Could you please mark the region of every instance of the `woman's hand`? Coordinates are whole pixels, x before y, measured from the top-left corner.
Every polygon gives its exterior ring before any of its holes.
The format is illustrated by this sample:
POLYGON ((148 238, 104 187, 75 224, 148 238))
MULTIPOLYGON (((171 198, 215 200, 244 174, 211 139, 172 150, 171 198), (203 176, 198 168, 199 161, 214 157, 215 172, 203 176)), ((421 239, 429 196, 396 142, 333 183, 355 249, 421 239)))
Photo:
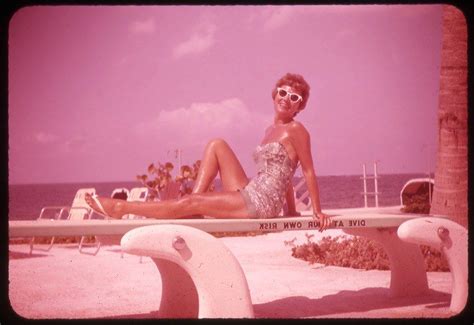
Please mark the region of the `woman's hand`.
POLYGON ((330 216, 324 213, 320 212, 317 212, 313 215, 314 219, 315 219, 320 222, 320 224, 319 231, 321 232, 329 227, 331 223, 330 218, 330 216))

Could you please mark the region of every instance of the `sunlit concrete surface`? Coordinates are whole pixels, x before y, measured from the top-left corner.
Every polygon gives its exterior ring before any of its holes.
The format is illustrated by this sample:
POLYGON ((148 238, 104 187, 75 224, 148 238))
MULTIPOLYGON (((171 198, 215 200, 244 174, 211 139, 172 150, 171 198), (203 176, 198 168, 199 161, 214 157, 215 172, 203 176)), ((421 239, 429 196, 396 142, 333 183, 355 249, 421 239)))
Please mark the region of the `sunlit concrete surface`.
MULTIPOLYGON (((429 292, 426 296, 394 298, 389 295, 390 271, 369 271, 307 263, 291 256, 291 248, 284 242, 296 239, 296 245, 306 242, 306 234, 314 234, 312 241, 317 241, 324 236, 344 235, 341 230, 328 230, 322 233, 315 231, 288 231, 251 237, 229 237, 220 239, 233 253, 241 264, 247 278, 256 318, 350 318, 423 317, 446 318, 452 315, 449 311, 451 284, 450 272, 428 272, 429 292)), ((28 245, 10 245, 9 276, 9 295, 11 307, 22 317, 38 319, 53 318, 157 318, 160 302, 161 280, 155 265, 148 257, 144 257, 141 264, 139 256, 126 255, 121 259, 120 246, 104 246, 96 256, 78 253, 77 245, 55 245, 48 253, 36 249, 30 257, 28 245)), ((225 268, 225 265, 216 265, 215 268, 225 268)))

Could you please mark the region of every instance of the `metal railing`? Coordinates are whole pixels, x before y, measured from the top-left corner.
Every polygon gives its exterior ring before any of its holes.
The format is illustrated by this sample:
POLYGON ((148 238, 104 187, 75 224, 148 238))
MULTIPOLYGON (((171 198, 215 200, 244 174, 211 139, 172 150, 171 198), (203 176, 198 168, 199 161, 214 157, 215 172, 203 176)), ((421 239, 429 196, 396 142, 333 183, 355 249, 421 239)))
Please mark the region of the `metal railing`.
POLYGON ((382 193, 378 191, 378 179, 379 177, 377 171, 377 162, 374 162, 374 172, 373 176, 368 176, 366 172, 366 166, 365 164, 361 165, 363 166, 363 176, 360 178, 363 179, 364 190, 365 191, 360 193, 364 195, 364 207, 368 208, 368 204, 367 197, 370 195, 375 197, 375 207, 379 207, 378 200, 378 195, 382 193), (367 180, 369 180, 370 179, 374 179, 374 191, 372 192, 368 192, 367 189, 367 180))

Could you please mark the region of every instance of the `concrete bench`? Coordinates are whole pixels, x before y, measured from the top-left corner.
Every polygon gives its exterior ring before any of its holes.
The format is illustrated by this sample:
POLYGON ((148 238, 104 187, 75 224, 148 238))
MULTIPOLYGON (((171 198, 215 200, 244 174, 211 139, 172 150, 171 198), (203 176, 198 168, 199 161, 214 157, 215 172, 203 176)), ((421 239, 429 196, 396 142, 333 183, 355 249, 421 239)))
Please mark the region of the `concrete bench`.
MULTIPOLYGON (((99 235, 122 236, 121 243, 122 248, 126 253, 150 257, 158 267, 162 281, 162 295, 159 315, 163 317, 236 318, 250 318, 254 317, 250 293, 245 275, 239 263, 230 250, 220 240, 207 233, 232 231, 273 232, 292 230, 317 230, 319 225, 310 216, 288 218, 256 219, 183 219, 163 220, 149 219, 127 220, 93 220, 73 221, 59 220, 9 221, 9 237, 99 235)), ((393 296, 415 296, 427 293, 428 283, 423 258, 418 245, 423 244, 439 249, 446 255, 453 278, 453 285, 450 309, 454 312, 460 312, 465 306, 467 299, 467 230, 459 225, 445 218, 411 214, 388 214, 363 213, 357 214, 333 216, 331 229, 341 229, 348 234, 368 237, 381 243, 386 251, 390 261, 391 273, 390 290, 393 296)))

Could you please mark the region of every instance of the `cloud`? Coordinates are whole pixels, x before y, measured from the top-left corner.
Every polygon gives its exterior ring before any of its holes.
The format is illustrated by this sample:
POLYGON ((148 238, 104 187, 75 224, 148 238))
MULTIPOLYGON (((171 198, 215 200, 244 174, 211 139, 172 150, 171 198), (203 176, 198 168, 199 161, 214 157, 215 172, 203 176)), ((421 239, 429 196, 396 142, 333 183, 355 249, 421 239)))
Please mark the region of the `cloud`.
POLYGON ((186 40, 180 43, 174 48, 173 53, 174 57, 177 58, 190 54, 197 54, 205 51, 211 47, 214 44, 215 40, 216 25, 210 23, 206 23, 197 27, 197 31, 196 31, 186 40))
POLYGON ((263 19, 263 26, 264 30, 268 31, 276 29, 281 27, 287 24, 293 19, 295 15, 301 12, 300 8, 293 6, 272 6, 264 9, 262 13, 263 19))
POLYGON ((77 135, 72 138, 68 140, 63 143, 62 148, 63 152, 67 152, 82 153, 86 152, 91 147, 91 143, 89 139, 88 140, 85 136, 79 135, 77 135))
MULTIPOLYGON (((326 14, 346 14, 348 10, 356 10, 361 7, 351 6, 318 5, 288 5, 284 6, 280 5, 273 5, 269 6, 264 6, 259 14, 260 22, 263 26, 263 31, 273 31, 286 25, 298 19, 302 16, 312 15, 313 19, 317 19, 317 17, 326 14)), ((251 24, 254 20, 254 18, 247 20, 251 24)))
POLYGON ((130 26, 130 30, 135 33, 140 33, 145 34, 152 33, 156 30, 155 22, 151 17, 150 19, 132 22, 130 26))
MULTIPOLYGON (((248 137, 253 137, 254 133, 262 134, 262 127, 268 125, 272 116, 249 110, 241 100, 237 98, 231 98, 218 102, 193 103, 189 107, 185 107, 167 111, 161 111, 156 118, 150 121, 144 122, 137 126, 136 131, 140 136, 161 139, 170 147, 177 146, 186 147, 192 145, 197 145, 201 147, 211 139, 217 137, 226 139, 232 141, 243 141, 248 137)), ((256 142, 254 138, 252 142, 256 142)))
POLYGON ((48 133, 40 132, 39 132, 34 135, 34 137, 35 141, 39 143, 44 144, 51 143, 56 141, 58 137, 56 135, 48 133))

